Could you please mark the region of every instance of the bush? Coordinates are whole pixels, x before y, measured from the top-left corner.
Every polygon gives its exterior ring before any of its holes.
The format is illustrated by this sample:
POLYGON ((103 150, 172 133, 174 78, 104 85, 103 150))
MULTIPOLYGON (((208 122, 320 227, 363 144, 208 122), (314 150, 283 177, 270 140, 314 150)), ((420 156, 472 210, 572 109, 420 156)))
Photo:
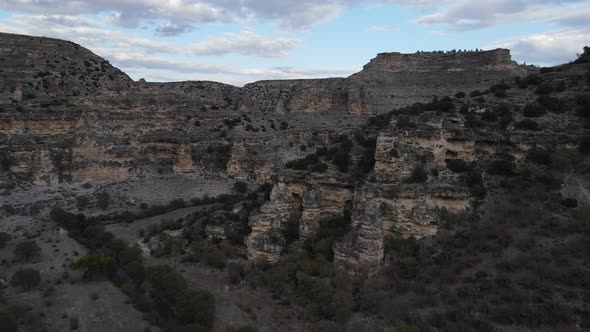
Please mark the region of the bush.
POLYGON ((566 102, 558 98, 552 97, 546 95, 542 95, 544 96, 540 96, 537 100, 537 103, 548 109, 550 112, 555 113, 564 113, 568 110, 568 106, 566 102))
POLYGON ((536 94, 546 95, 551 93, 552 91, 553 93, 553 87, 551 84, 547 83, 543 83, 536 88, 535 91, 536 94))
POLYGON ((111 198, 109 193, 105 191, 103 191, 96 193, 95 196, 97 200, 97 205, 100 209, 105 210, 110 206, 111 202, 111 198))
POLYGON ((227 266, 227 273, 230 283, 234 284, 238 284, 243 280, 244 274, 244 269, 242 265, 238 263, 229 263, 227 266))
POLYGON ((328 169, 328 165, 324 163, 320 162, 319 164, 314 165, 310 167, 310 171, 319 173, 323 173, 328 169))
POLYGON ((471 91, 469 95, 471 96, 469 97, 477 97, 483 95, 481 94, 483 93, 478 90, 475 90, 471 91))
POLYGON ((236 192, 241 193, 246 193, 248 190, 248 185, 246 182, 240 181, 236 181, 238 182, 235 182, 233 187, 236 192))
POLYGON ((71 317, 70 320, 70 329, 73 330, 77 330, 79 327, 79 319, 76 317, 71 317))
POLYGON ((108 275, 114 271, 115 267, 115 262, 113 258, 109 256, 107 256, 100 252, 96 252, 84 256, 75 261, 71 266, 74 270, 84 270, 84 274, 86 278, 90 278, 94 277, 98 275, 108 275))
POLYGON ((539 130, 539 123, 531 119, 523 119, 515 124, 515 127, 522 130, 528 130, 535 131, 539 130))
POLYGON ((505 159, 499 159, 493 161, 488 168, 488 173, 495 175, 502 175, 506 176, 513 175, 513 171, 514 167, 512 161, 505 159))
POLYGON ((492 92, 503 91, 510 89, 510 86, 507 84, 503 82, 497 84, 495 84, 490 87, 490 91, 492 92))
POLYGON ((481 117, 483 121, 490 122, 495 122, 498 120, 498 116, 496 113, 496 112, 490 110, 486 110, 482 115, 481 117))
POLYGON ((581 153, 586 154, 590 154, 590 136, 588 136, 583 138, 579 144, 578 148, 581 153))
POLYGON ((180 294, 184 292, 187 288, 187 283, 184 277, 176 272, 173 268, 167 265, 157 265, 155 266, 151 266, 147 268, 147 279, 158 294, 168 301, 172 302, 180 294))
POLYGON ((0 249, 5 248, 6 245, 11 239, 12 238, 11 235, 5 232, 0 232, 0 249))
POLYGON ((332 159, 333 163, 337 166, 338 170, 342 172, 347 172, 350 162, 350 158, 349 151, 340 149, 333 155, 332 159))
POLYGON ((532 147, 527 153, 526 160, 529 161, 539 164, 542 164, 547 165, 551 163, 551 153, 548 151, 544 149, 536 147, 532 147))
POLYGON ((508 95, 505 90, 498 90, 494 92, 494 96, 498 98, 506 98, 508 95))
POLYGON ((537 85, 541 84, 542 80, 542 79, 539 75, 535 74, 529 74, 525 79, 528 84, 533 85, 537 85))
POLYGON ((5 332, 15 332, 19 331, 18 324, 17 320, 15 316, 12 312, 6 310, 2 310, 1 312, 0 310, 0 331, 5 332))
POLYGON ((578 203, 576 199, 571 198, 567 198, 563 200, 562 199, 561 203, 564 207, 571 208, 576 208, 578 205, 578 203))
POLYGON ((176 312, 179 319, 187 323, 194 323, 211 329, 215 318, 215 303, 213 295, 210 292, 203 290, 197 291, 190 291, 179 294, 176 300, 176 312))
POLYGON ((546 111, 544 107, 537 103, 533 103, 535 104, 527 104, 523 109, 523 115, 526 117, 539 117, 546 114, 546 111))
POLYGON ((36 287, 40 284, 41 280, 40 273, 36 270, 29 268, 23 268, 16 271, 12 277, 10 281, 11 286, 16 288, 20 288, 25 291, 28 291, 36 287))
POLYGON ((467 95, 463 92, 458 92, 455 94, 455 98, 463 98, 467 95))
POLYGON ((447 161, 446 159, 446 164, 449 169, 450 170, 455 173, 461 173, 469 171, 471 167, 470 166, 466 161, 459 159, 448 159, 447 161))
POLYGON ((581 95, 577 96, 575 100, 576 104, 576 114, 581 117, 586 117, 584 118, 590 117, 590 95, 588 94, 584 94, 586 95, 581 95))
POLYGON ((76 203, 77 207, 79 210, 83 210, 85 209, 89 206, 90 202, 89 198, 85 196, 79 196, 77 197, 76 198, 76 203))
POLYGON ((39 256, 41 252, 41 250, 35 241, 24 241, 17 244, 14 250, 14 254, 20 259, 24 259, 24 260, 28 261, 39 256))
POLYGON ((428 175, 426 171, 421 165, 416 165, 418 166, 415 166, 411 173, 410 177, 407 180, 408 183, 422 183, 427 181, 428 177, 428 175))

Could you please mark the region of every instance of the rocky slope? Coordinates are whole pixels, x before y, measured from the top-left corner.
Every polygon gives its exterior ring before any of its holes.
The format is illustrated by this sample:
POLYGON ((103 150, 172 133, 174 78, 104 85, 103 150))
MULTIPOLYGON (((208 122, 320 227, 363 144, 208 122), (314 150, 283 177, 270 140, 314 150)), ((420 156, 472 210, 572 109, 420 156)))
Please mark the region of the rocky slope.
MULTIPOLYGON (((521 67, 511 60, 509 50, 437 54, 380 54, 357 73, 348 78, 255 82, 240 88, 213 82, 146 83, 133 81, 106 61, 78 45, 54 39, 0 34, 0 187, 6 194, 36 186, 50 186, 62 183, 124 182, 139 177, 157 177, 163 174, 219 174, 254 183, 272 182, 274 186, 269 201, 249 217, 251 232, 245 241, 250 258, 275 261, 291 246, 301 244, 318 233, 320 220, 350 214, 351 232, 334 246, 334 262, 349 270, 379 269, 384 253, 384 239, 391 234, 421 237, 436 234, 446 214, 469 210, 482 192, 486 175, 476 183, 462 171, 452 171, 449 163, 476 165, 483 169, 501 156, 510 156, 517 166, 532 146, 573 147, 585 132, 574 115, 569 100, 565 112, 540 117, 535 130, 517 126, 523 117, 522 108, 538 96, 530 89, 518 89, 513 77, 526 75, 538 69, 521 67), (287 162, 302 158, 313 152, 344 144, 338 137, 359 135, 374 139, 374 145, 356 137, 346 152, 351 168, 345 171, 335 164, 338 156, 320 157, 327 166, 320 172, 305 170, 284 170, 287 162), (484 97, 450 98, 430 103, 432 96, 454 96, 457 92, 483 91, 504 80, 509 96, 487 91, 484 97), (505 120, 503 125, 482 118, 490 112, 505 120), (374 159, 374 165, 358 172, 357 163, 374 159), (417 103, 425 109, 404 108, 417 103)), ((563 84, 574 89, 558 92, 558 98, 574 98, 579 70, 568 67, 545 80, 550 84, 563 84)))

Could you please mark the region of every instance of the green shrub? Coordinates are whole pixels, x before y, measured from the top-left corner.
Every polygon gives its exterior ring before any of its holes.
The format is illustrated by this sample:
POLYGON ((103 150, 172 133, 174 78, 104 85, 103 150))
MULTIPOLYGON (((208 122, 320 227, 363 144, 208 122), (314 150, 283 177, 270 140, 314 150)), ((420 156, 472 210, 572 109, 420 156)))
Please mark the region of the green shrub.
POLYGON ((445 161, 447 166, 452 172, 459 173, 461 173, 469 171, 471 167, 465 160, 457 159, 449 159, 445 161))
POLYGON ((551 153, 543 148, 533 147, 527 153, 526 160, 529 161, 539 164, 542 164, 547 165, 551 163, 551 153))
POLYGON ((158 295, 171 302, 180 294, 186 291, 187 287, 187 283, 184 277, 178 273, 171 267, 167 265, 155 265, 147 268, 146 278, 158 295))
POLYGON ((543 74, 549 73, 554 71, 554 68, 552 67, 544 67, 540 68, 540 73, 543 74))
POLYGON ((18 321, 13 313, 7 310, 3 310, 1 311, 0 312, 0 331, 3 332, 15 332, 19 331, 18 321))
POLYGON ((464 98, 466 96, 465 92, 458 92, 455 94, 455 98, 464 98))
POLYGON ((568 106, 566 102, 561 99, 544 95, 542 96, 541 96, 537 99, 537 103, 548 109, 550 112, 555 113, 564 113, 568 110, 568 106))
POLYGON ((523 119, 515 124, 515 127, 522 130, 528 130, 535 131, 539 130, 539 123, 531 119, 523 119))
POLYGON ((319 163, 310 167, 310 171, 319 173, 323 173, 328 169, 328 165, 324 163, 321 162, 319 163))
POLYGON ((473 97, 477 97, 482 95, 482 92, 478 90, 474 90, 472 91, 471 91, 469 95, 473 98, 473 97))
POLYGON ((490 91, 493 92, 502 91, 510 89, 510 86, 507 84, 503 82, 497 84, 495 84, 490 87, 490 91))
POLYGON ((104 254, 100 252, 95 252, 81 257, 74 262, 71 267, 76 270, 84 270, 85 277, 90 278, 94 277, 98 275, 108 275, 114 271, 115 267, 115 260, 111 257, 104 254))
POLYGON ((84 196, 79 196, 77 197, 76 198, 76 205, 79 210, 83 210, 87 208, 88 207, 90 203, 90 199, 88 197, 84 196))
POLYGON ((498 98, 504 98, 508 97, 508 95, 505 90, 498 90, 494 92, 494 96, 498 98))
POLYGON ((209 292, 204 290, 192 291, 184 292, 179 294, 176 299, 176 312, 179 319, 187 323, 195 323, 202 326, 212 328, 215 317, 215 303, 213 295, 209 292))
POLYGON ((542 80, 542 79, 539 75, 535 74, 529 74, 525 79, 528 84, 531 85, 537 85, 541 84, 542 80))
POLYGON ((246 193, 248 190, 248 185, 246 182, 240 181, 236 181, 233 187, 236 192, 241 193, 246 193))
POLYGON ((310 154, 305 157, 301 159, 293 160, 286 163, 285 167, 290 169, 299 170, 305 170, 310 166, 317 164, 319 162, 319 158, 317 153, 312 153, 314 154, 310 154))
POLYGON ((532 103, 534 104, 527 104, 523 109, 523 115, 526 117, 539 117, 546 114, 546 111, 544 107, 537 103, 532 103))
POLYGON ((561 205, 562 205, 568 208, 576 208, 578 205, 578 203, 576 199, 570 198, 566 198, 561 201, 561 205))
POLYGON ((11 239, 12 238, 11 235, 5 232, 0 232, 0 249, 5 248, 6 245, 11 239))
POLYGON ((111 198, 109 193, 105 191, 103 191, 96 193, 95 196, 97 200, 97 205, 100 209, 105 210, 110 206, 111 202, 111 198))
POLYGON ((221 249, 215 248, 211 248, 204 253, 204 258, 207 264, 211 267, 219 269, 223 269, 225 267, 226 263, 226 257, 224 253, 221 249))
POLYGON ((25 291, 28 291, 36 287, 40 284, 41 280, 40 273, 36 270, 29 268, 23 268, 16 271, 12 277, 10 281, 11 286, 16 288, 20 288, 25 291))
POLYGON ((517 83, 518 88, 523 89, 527 89, 528 87, 528 82, 525 80, 519 80, 517 83))
POLYGON ((590 136, 589 136, 582 138, 582 139, 579 144, 578 148, 581 153, 586 154, 590 154, 590 136))
POLYGON ((536 88, 535 91, 536 94, 546 95, 551 93, 552 91, 553 93, 553 87, 551 84, 547 83, 543 83, 536 88))
POLYGON ((127 274, 135 281, 140 284, 145 280, 145 274, 146 276, 145 268, 141 262, 136 261, 132 261, 123 266, 127 274))
POLYGON ((71 317, 70 320, 70 329, 73 330, 77 330, 79 327, 79 319, 76 317, 71 317))
POLYGON ((421 183, 426 182, 428 178, 428 174, 424 168, 420 165, 416 165, 412 171, 409 177, 406 181, 409 183, 421 183))
POLYGON ((498 159, 493 161, 487 169, 488 173, 495 175, 500 175, 509 176, 514 174, 514 166, 512 161, 511 160, 503 159, 498 159))
POLYGON ((403 320, 398 321, 398 322, 396 327, 398 332, 419 332, 419 329, 415 326, 410 324, 403 320))
POLYGON ((486 110, 482 115, 481 117, 483 121, 490 122, 495 122, 498 120, 498 116, 496 113, 496 112, 490 110, 486 110))
POLYGON ((586 95, 581 95, 577 96, 575 100, 576 104, 576 114, 581 117, 585 118, 590 117, 590 94, 584 94, 586 95))
POLYGON ((397 120, 396 122, 396 126, 399 128, 414 128, 417 126, 416 125, 408 116, 404 116, 400 115, 397 120))
POLYGON ((17 244, 14 250, 14 254, 20 259, 23 259, 27 261, 40 256, 41 250, 35 241, 22 241, 17 244))

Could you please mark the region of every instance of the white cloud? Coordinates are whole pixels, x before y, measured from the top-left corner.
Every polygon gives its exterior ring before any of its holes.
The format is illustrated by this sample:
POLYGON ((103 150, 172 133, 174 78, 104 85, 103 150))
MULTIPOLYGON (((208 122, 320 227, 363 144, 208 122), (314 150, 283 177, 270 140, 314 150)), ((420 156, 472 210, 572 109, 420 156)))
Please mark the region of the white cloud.
POLYGON ((381 26, 371 26, 369 29, 369 30, 377 32, 382 32, 396 30, 397 28, 397 27, 389 25, 385 25, 381 26))
POLYGON ((238 33, 226 33, 225 37, 217 38, 211 38, 194 44, 190 46, 189 51, 192 54, 201 56, 204 55, 221 55, 231 53, 235 53, 243 55, 251 55, 263 57, 285 57, 289 51, 296 47, 300 40, 291 38, 267 39, 251 31, 243 30, 238 33))
POLYGON ((563 29, 548 32, 517 37, 490 45, 489 48, 501 47, 510 49, 514 59, 520 62, 525 61, 530 64, 543 65, 555 65, 568 62, 576 59, 576 54, 582 52, 582 47, 590 43, 590 29, 563 29))
POLYGON ((463 0, 454 2, 443 3, 430 14, 424 15, 413 21, 419 24, 446 24, 457 30, 465 30, 482 28, 495 25, 537 22, 546 22, 566 26, 581 26, 587 24, 587 17, 590 17, 590 3, 571 0, 562 1, 556 0, 495 0, 467 1, 463 0))

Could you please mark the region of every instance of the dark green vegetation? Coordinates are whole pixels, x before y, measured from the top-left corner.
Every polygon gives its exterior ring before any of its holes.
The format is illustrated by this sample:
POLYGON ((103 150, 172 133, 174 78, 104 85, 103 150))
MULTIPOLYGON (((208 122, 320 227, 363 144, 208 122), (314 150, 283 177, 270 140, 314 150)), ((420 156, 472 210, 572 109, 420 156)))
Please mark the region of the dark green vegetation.
POLYGON ((23 268, 16 271, 12 277, 10 281, 11 286, 16 287, 14 288, 19 288, 24 291, 28 291, 34 288, 40 284, 41 280, 40 273, 36 270, 29 268, 23 268))
MULTIPOLYGON (((174 266, 166 265, 146 266, 141 250, 118 239, 111 233, 106 231, 100 222, 106 218, 123 219, 126 223, 147 215, 163 213, 187 207, 185 201, 175 200, 166 206, 152 207, 143 206, 143 213, 139 214, 128 213, 90 218, 82 214, 73 214, 56 207, 50 213, 51 219, 68 230, 70 236, 91 250, 91 253, 77 259, 70 267, 83 271, 86 279, 108 278, 121 288, 138 310, 144 313, 144 318, 152 324, 173 330, 181 328, 188 331, 211 331, 215 317, 215 304, 212 294, 206 290, 194 290, 189 288, 187 281, 174 266), (146 289, 153 295, 149 298, 144 294, 146 289)), ((160 248, 151 254, 157 257, 168 257, 175 261, 179 259, 195 262, 202 261, 215 268, 225 268, 227 258, 242 256, 234 246, 243 244, 244 238, 250 231, 247 225, 247 215, 267 200, 271 187, 267 185, 260 186, 254 191, 247 193, 247 183, 236 182, 235 190, 241 194, 191 200, 192 205, 204 207, 185 219, 161 223, 140 232, 146 241, 166 230, 183 229, 182 237, 164 239, 160 248), (228 231, 226 240, 214 239, 207 241, 206 225, 225 225, 228 231), (243 207, 240 213, 231 212, 237 204, 243 207)))
MULTIPOLYGON (((267 287, 282 303, 303 305, 314 320, 331 320, 344 323, 355 311, 376 317, 401 331, 499 331, 503 328, 556 331, 590 329, 590 312, 588 305, 590 282, 590 260, 587 255, 590 232, 590 208, 581 206, 576 199, 562 196, 561 185, 568 176, 588 174, 590 167, 590 133, 571 143, 577 148, 559 148, 548 145, 533 146, 522 161, 498 148, 495 155, 470 162, 459 159, 446 159, 447 168, 465 180, 478 200, 472 211, 458 215, 445 213, 438 235, 422 240, 392 236, 385 243, 385 265, 379 273, 370 277, 360 274, 353 276, 339 272, 332 264, 334 244, 345 235, 346 223, 340 228, 333 229, 329 226, 340 224, 322 221, 318 237, 305 243, 302 250, 290 252, 280 262, 270 265, 262 261, 245 271, 247 282, 253 287, 267 287)), ((584 81, 554 81, 547 75, 566 69, 550 68, 541 73, 494 85, 487 91, 472 91, 469 96, 459 92, 454 99, 446 97, 400 109, 370 118, 367 127, 373 130, 370 137, 376 137, 377 131, 394 126, 402 131, 420 126, 412 116, 429 112, 460 114, 464 116, 466 126, 477 133, 492 130, 507 134, 530 135, 529 131, 545 131, 553 118, 573 114, 584 124, 590 116, 590 98, 584 81), (520 93, 516 88, 529 90, 532 97, 519 106, 508 103, 506 97, 520 93), (480 106, 486 110, 478 112, 480 106)), ((440 175, 417 164, 405 182, 422 183, 440 175)), ((287 165, 292 168, 306 169, 322 160, 323 150, 287 165)), ((298 235, 296 226, 286 228, 285 239, 295 239, 298 235)), ((388 153, 397 159, 399 152, 394 148, 388 153)))

